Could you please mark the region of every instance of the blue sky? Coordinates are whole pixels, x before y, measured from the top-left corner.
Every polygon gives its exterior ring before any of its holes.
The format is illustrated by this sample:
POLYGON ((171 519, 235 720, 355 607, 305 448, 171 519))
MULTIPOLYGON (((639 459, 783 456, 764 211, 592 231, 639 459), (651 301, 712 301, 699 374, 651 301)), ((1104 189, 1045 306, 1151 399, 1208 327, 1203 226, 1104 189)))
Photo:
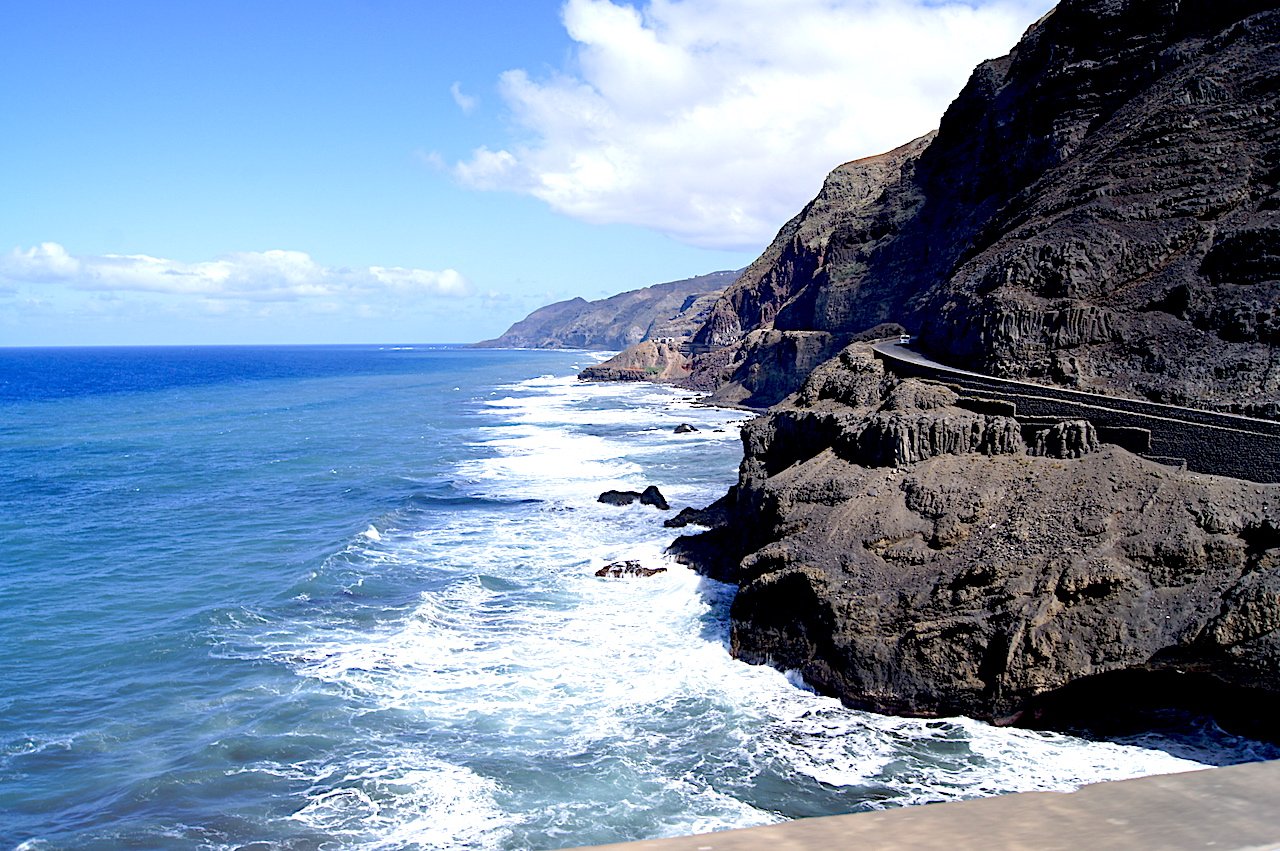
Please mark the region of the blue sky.
POLYGON ((886 150, 930 129, 978 60, 1003 53, 1049 5, 1041 0, 1007 0, 979 5, 898 0, 663 0, 637 5, 602 0, 449 3, 396 0, 0 2, 0 109, 7 119, 0 137, 0 345, 365 342, 467 342, 493 336, 541 304, 578 295, 590 298, 748 263, 840 162, 886 150))

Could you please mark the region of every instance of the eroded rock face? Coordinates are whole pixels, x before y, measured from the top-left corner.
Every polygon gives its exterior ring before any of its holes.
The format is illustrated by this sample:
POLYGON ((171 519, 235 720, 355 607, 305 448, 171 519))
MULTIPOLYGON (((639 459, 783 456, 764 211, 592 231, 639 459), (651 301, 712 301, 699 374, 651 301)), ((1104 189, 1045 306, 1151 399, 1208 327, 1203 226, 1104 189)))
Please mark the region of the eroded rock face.
MULTIPOLYGON (((830 173, 817 197, 782 228, 767 249, 725 291, 694 338, 695 343, 712 346, 734 346, 748 331, 774 327, 774 319, 793 299, 812 300, 812 284, 824 282, 827 274, 826 256, 835 234, 843 229, 858 230, 870 222, 883 193, 890 193, 910 174, 916 161, 935 136, 932 132, 887 153, 845 163, 830 173)), ((800 330, 830 330, 794 324, 776 327, 800 330)), ((877 323, 873 321, 855 329, 837 329, 860 331, 877 323)), ((893 321, 891 315, 880 321, 893 321)))
POLYGON ((1272 3, 1184 3, 1155 10, 1147 4, 1113 1, 1065 3, 1019 46, 984 106, 970 105, 991 115, 1003 92, 1036 92, 1038 103, 1074 103, 1055 117, 1056 159, 991 219, 966 260, 929 302, 923 329, 926 345, 980 371, 1142 396, 1162 401, 1275 417, 1280 378, 1274 366, 1280 283, 1280 214, 1276 210, 1277 156, 1274 139, 1280 54, 1280 17, 1272 3))
POLYGON ((965 411, 949 389, 888 374, 863 346, 854 345, 815 372, 796 395, 743 430, 745 456, 736 493, 721 503, 724 523, 711 531, 678 539, 671 549, 678 559, 740 587, 731 610, 731 648, 739 658, 797 670, 813 685, 857 707, 908 715, 965 715, 999 721, 1013 721, 1065 686, 1116 672, 1157 671, 1205 674, 1232 687, 1280 692, 1280 486, 1183 473, 1101 443, 1086 421, 1047 426, 1029 447, 1011 418, 965 411))
POLYGON ((584 368, 579 374, 579 379, 593 381, 639 381, 674 382, 684 378, 689 369, 689 358, 682 352, 678 342, 663 339, 642 341, 600 364, 584 368))
MULTIPOLYGON (((757 330, 748 333, 739 344, 728 350, 728 362, 721 367, 719 382, 714 392, 706 400, 707 404, 763 409, 779 402, 799 389, 811 372, 853 342, 895 337, 904 332, 902 327, 892 322, 855 334, 803 331, 757 330)), ((692 369, 705 370, 705 366, 691 364, 692 369)))

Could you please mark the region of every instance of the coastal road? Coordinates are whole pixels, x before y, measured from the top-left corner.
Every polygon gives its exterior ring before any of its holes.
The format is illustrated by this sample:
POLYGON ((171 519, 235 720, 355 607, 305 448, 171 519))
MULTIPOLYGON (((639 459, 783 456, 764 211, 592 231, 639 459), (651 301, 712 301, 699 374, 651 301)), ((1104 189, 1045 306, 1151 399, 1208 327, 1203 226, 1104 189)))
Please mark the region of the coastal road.
POLYGON ((1185 463, 1189 470, 1267 483, 1280 482, 1280 421, 1276 421, 1075 390, 1017 380, 998 378, 941 364, 895 342, 879 342, 871 348, 900 374, 922 377, 958 387, 965 394, 1014 403, 1019 418, 1044 419, 1088 419, 1100 428, 1150 433, 1149 458, 1185 463))

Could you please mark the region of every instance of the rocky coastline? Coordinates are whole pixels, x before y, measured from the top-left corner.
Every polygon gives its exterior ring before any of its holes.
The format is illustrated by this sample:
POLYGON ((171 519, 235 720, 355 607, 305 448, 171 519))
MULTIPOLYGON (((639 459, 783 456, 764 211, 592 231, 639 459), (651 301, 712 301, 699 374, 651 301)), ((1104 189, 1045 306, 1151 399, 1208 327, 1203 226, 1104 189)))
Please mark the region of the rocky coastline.
POLYGON ((1181 694, 1163 693, 1170 705, 1191 702, 1254 736, 1276 738, 1271 712, 1280 704, 1280 486, 1180 471, 1101 442, 1087 420, 1054 423, 1028 444, 1016 419, 962 408, 957 394, 938 385, 893 375, 866 345, 855 344, 812 374, 798 393, 744 429, 745 457, 729 509, 707 523, 715 528, 677 539, 670 550, 677 560, 739 588, 731 610, 731 652, 746 660, 798 671, 813 686, 856 707, 892 714, 933 716, 961 714, 1000 723, 1070 725, 1084 718, 1079 696, 1101 687, 1115 710, 1137 682, 1181 677, 1181 694))
POLYGON ((659 380, 709 392, 708 403, 766 411, 743 430, 744 455, 738 484, 712 507, 685 510, 669 525, 704 528, 674 541, 670 553, 708 576, 739 585, 731 610, 731 651, 741 659, 798 671, 813 687, 862 709, 915 716, 966 715, 1002 724, 1095 728, 1136 709, 1189 708, 1255 738, 1280 740, 1280 488, 1274 477, 1280 382, 1280 10, 1261 0, 1149 4, 1135 0, 1064 0, 1003 57, 981 64, 933 132, 885 154, 843 164, 760 257, 718 295, 689 335, 647 342, 584 374, 594 380, 659 380), (901 334, 938 362, 979 374, 1119 400, 1252 417, 1262 425, 1220 429, 1194 421, 1168 427, 1202 429, 1220 459, 1246 430, 1236 452, 1270 454, 1265 464, 1232 464, 1152 452, 1153 430, 1108 418, 1086 399, 1065 415, 1026 416, 1005 396, 926 377, 877 356, 871 341, 901 334))

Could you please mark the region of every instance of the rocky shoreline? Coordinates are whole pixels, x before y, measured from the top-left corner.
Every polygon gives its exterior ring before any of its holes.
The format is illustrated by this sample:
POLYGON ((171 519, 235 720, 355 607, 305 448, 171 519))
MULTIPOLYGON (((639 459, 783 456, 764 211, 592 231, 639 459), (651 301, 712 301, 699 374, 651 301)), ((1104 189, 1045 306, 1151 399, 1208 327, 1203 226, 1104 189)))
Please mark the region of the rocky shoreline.
POLYGON ((1274 453, 1280 409, 1280 12, 1267 0, 1195 0, 1155 5, 1134 0, 1063 0, 1005 56, 982 63, 933 132, 887 153, 841 165, 759 258, 670 338, 653 336, 582 376, 593 380, 659 380, 709 392, 707 403, 768 411, 743 430, 744 454, 738 485, 712 507, 681 512, 672 524, 711 527, 676 540, 670 552, 706 575, 740 586, 731 609, 731 649, 739 658, 799 671, 812 686, 858 707, 905 715, 967 715, 999 723, 1094 727, 1133 709, 1179 707, 1207 713, 1250 736, 1280 741, 1280 496, 1275 457, 1233 464, 1231 454, 1274 453), (1036 406, 1080 415, 1020 417, 1008 398, 934 383, 877 358, 867 341, 911 333, 926 356, 984 377, 1032 382, 1048 388, 1036 406), (1145 410, 1117 413, 1124 401, 1194 408, 1181 422, 1145 410), (1266 420, 1258 427, 1215 427, 1204 411, 1266 420), (1218 460, 1164 458, 1177 450, 1218 460), (1098 397, 1119 400, 1104 417, 1098 397), (1064 401, 1068 389, 1094 395, 1064 401))
POLYGON ((895 376, 863 345, 855 344, 811 375, 798 393, 744 429, 745 456, 731 505, 712 530, 675 540, 670 551, 677 560, 739 588, 731 609, 731 650, 738 658, 799 671, 811 685, 854 706, 892 714, 936 716, 960 714, 1001 723, 1072 725, 1087 715, 1081 697, 1095 688, 1111 694, 1112 705, 1133 700, 1133 682, 1181 677, 1182 696, 1160 681, 1164 700, 1211 709, 1253 736, 1276 738, 1272 712, 1280 700, 1280 487, 1179 471, 1097 441, 1087 422, 1063 422, 1052 440, 1028 446, 1011 417, 967 411, 947 388, 895 376), (1223 715, 1234 699, 1240 711, 1223 715))

